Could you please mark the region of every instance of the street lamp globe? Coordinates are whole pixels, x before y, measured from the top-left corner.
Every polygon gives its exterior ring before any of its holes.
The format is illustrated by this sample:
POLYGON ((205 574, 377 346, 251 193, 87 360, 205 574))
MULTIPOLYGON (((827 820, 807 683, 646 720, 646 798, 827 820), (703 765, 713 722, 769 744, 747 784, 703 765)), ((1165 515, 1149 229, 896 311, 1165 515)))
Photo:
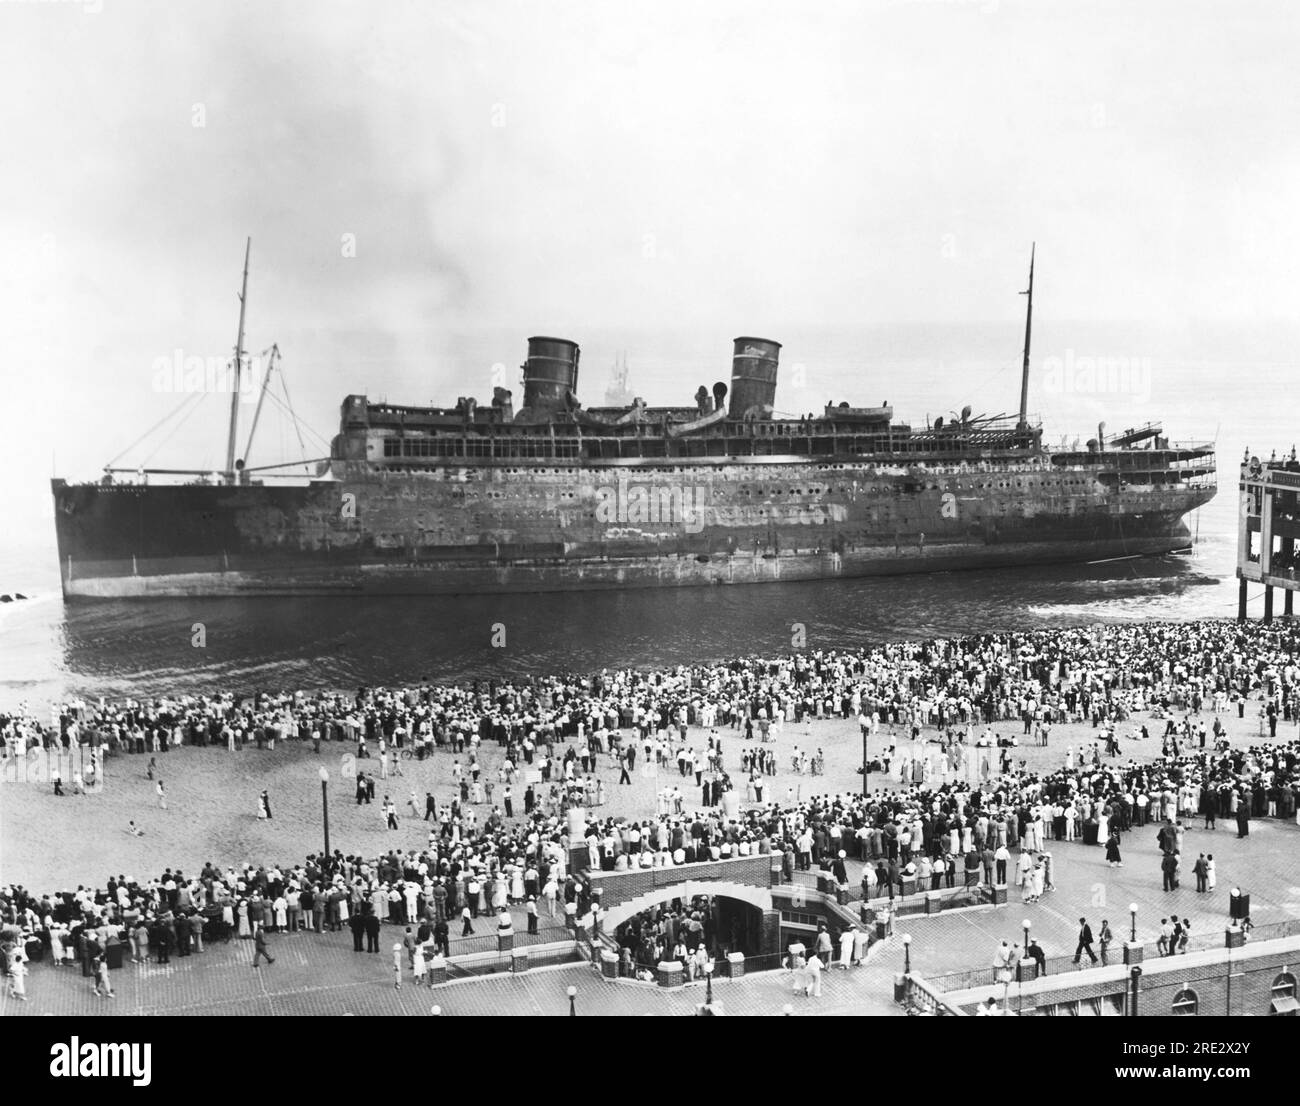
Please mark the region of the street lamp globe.
POLYGON ((327 783, 329 779, 329 774, 326 768, 322 766, 319 768, 318 773, 320 779, 322 783, 327 783))

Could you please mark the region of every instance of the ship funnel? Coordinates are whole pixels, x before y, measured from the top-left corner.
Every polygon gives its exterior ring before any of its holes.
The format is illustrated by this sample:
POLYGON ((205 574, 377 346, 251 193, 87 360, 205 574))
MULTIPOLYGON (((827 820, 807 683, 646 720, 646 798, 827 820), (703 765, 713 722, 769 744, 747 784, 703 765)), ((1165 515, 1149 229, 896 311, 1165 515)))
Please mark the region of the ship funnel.
POLYGON ((570 408, 572 398, 576 396, 580 350, 577 344, 568 340, 549 337, 531 337, 528 341, 528 358, 523 366, 524 380, 523 409, 535 411, 562 411, 570 408))
POLYGON ((742 418, 747 415, 765 417, 771 414, 775 399, 780 343, 755 337, 739 337, 734 340, 731 395, 729 413, 731 418, 742 418))

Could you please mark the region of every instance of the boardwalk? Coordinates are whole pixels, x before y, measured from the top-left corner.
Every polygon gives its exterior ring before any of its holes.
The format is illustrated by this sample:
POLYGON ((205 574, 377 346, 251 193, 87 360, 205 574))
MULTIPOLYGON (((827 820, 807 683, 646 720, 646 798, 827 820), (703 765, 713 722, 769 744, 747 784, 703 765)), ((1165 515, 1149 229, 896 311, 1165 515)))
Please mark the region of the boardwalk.
MULTIPOLYGON (((129 963, 111 973, 116 999, 97 998, 78 968, 32 964, 26 1004, 0 995, 0 1017, 56 1015, 95 1016, 401 1015, 428 1016, 436 1003, 445 1015, 568 1016, 567 987, 576 985, 578 1015, 679 1015, 692 1013, 706 994, 702 983, 666 990, 652 985, 599 979, 587 964, 467 980, 433 988, 414 986, 407 971, 400 991, 393 987, 391 947, 400 928, 386 925, 379 955, 353 954, 348 933, 271 936, 270 945, 276 964, 252 969, 252 941, 210 944, 204 953, 183 959, 173 956, 170 965, 129 963)), ((795 1014, 874 1015, 899 1013, 892 1005, 889 972, 875 960, 851 972, 824 972, 821 999, 793 995, 788 972, 757 973, 740 980, 715 980, 714 997, 728 1015, 781 1015, 784 1006, 791 1003, 795 1014)))

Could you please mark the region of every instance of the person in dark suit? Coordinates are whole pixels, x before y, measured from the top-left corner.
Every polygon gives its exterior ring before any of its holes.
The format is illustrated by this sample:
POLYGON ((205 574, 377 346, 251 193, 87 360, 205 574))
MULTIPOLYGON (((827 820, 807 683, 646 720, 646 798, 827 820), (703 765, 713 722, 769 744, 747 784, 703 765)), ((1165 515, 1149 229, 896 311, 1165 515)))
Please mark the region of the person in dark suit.
POLYGON ((1082 953, 1086 951, 1092 963, 1096 965, 1098 958, 1092 947, 1094 938, 1090 927, 1084 918, 1080 917, 1079 922, 1080 928, 1076 950, 1074 956, 1074 964, 1080 963, 1082 953))
POLYGON ((839 850, 835 859, 832 864, 832 868, 833 876, 837 884, 841 886, 845 886, 849 883, 845 861, 846 854, 844 850, 839 850))
POLYGON ((264 957, 269 965, 274 964, 275 959, 269 955, 265 926, 258 925, 255 936, 255 954, 252 967, 256 969, 259 965, 259 960, 264 957))
POLYGON ((365 918, 359 913, 354 913, 349 919, 348 925, 351 930, 353 938, 354 952, 363 952, 363 936, 365 932, 366 924, 365 918))
POLYGON ((1176 889, 1176 875, 1177 861, 1173 852, 1165 852, 1162 858, 1161 865, 1163 876, 1163 891, 1171 891, 1176 889))
POLYGON ((1162 851, 1167 854, 1172 853, 1176 845, 1177 839, 1177 835, 1171 821, 1167 820, 1165 824, 1158 833, 1157 842, 1162 851))
POLYGON ((366 952, 378 954, 381 925, 379 917, 371 910, 367 910, 364 922, 367 945, 366 952))
POLYGON ((158 964, 169 963, 173 940, 173 935, 170 927, 159 921, 154 925, 151 936, 156 943, 158 954, 158 964))
POLYGON ((1194 865, 1193 871, 1196 878, 1196 889, 1199 894, 1207 890, 1208 870, 1208 865, 1204 853, 1201 853, 1194 865))

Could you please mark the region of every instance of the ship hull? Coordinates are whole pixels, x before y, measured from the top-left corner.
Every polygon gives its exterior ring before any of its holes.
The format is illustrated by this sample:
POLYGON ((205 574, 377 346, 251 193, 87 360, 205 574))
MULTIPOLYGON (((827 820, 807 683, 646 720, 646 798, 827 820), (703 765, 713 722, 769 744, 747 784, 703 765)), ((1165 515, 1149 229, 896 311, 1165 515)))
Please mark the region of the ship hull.
POLYGON ((91 599, 190 597, 424 595, 522 593, 752 584, 875 577, 1086 562, 1166 554, 1186 550, 1191 543, 1185 528, 1162 538, 1123 538, 1069 543, 1013 543, 993 549, 968 547, 870 555, 802 554, 721 556, 700 564, 696 557, 660 557, 530 563, 522 560, 501 564, 443 564, 436 567, 383 564, 331 567, 267 565, 225 569, 200 563, 202 559, 178 558, 141 564, 128 561, 101 564, 99 573, 64 581, 66 598, 91 599))
POLYGON ((1107 488, 1094 471, 1042 466, 992 470, 896 471, 863 464, 788 462, 661 468, 456 467, 415 474, 374 473, 361 466, 339 466, 334 478, 303 486, 53 485, 63 593, 70 600, 193 596, 396 595, 500 593, 752 584, 1005 568, 1163 554, 1186 548, 1191 538, 1182 517, 1212 496, 1213 488, 1168 487, 1107 488))

